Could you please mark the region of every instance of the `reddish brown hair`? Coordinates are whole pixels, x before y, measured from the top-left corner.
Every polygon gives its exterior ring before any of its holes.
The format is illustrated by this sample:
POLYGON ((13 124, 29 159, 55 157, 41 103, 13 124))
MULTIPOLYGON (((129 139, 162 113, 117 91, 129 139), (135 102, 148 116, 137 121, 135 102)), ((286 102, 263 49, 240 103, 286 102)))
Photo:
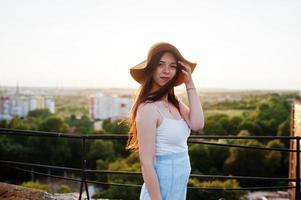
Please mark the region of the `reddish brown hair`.
POLYGON ((175 53, 168 51, 164 51, 158 53, 154 55, 149 64, 144 70, 145 82, 141 84, 135 95, 134 102, 130 112, 129 119, 129 127, 130 127, 128 140, 127 144, 126 149, 133 151, 138 151, 138 141, 136 123, 136 117, 138 108, 141 103, 150 102, 154 102, 160 99, 167 94, 168 95, 168 99, 179 111, 179 102, 177 98, 174 93, 174 85, 181 71, 180 67, 178 66, 175 76, 167 83, 155 92, 151 92, 153 84, 153 75, 155 70, 158 65, 160 60, 164 53, 169 52, 178 60, 178 59, 175 53))

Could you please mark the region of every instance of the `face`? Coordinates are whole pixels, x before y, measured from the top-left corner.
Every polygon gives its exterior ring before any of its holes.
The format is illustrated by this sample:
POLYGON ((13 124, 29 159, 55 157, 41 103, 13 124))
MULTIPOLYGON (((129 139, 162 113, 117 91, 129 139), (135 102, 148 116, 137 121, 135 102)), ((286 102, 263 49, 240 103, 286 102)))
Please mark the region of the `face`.
POLYGON ((167 52, 163 54, 154 72, 153 77, 154 82, 153 89, 157 89, 163 86, 175 76, 177 71, 177 61, 176 59, 171 53, 167 52))
POLYGON ((168 52, 167 52, 163 54, 154 72, 153 76, 154 86, 153 84, 154 89, 157 89, 161 87, 167 83, 169 81, 176 75, 177 67, 177 61, 175 57, 172 54, 168 52))

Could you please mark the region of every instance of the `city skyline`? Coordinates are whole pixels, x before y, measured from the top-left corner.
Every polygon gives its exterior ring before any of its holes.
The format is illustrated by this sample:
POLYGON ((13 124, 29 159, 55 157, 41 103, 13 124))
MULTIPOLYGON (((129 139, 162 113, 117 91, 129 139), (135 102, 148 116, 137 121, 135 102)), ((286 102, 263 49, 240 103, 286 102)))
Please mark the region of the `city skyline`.
MULTIPOLYGON (((13 86, 38 87, 111 88, 136 88, 140 87, 131 77, 128 69, 145 59, 149 48, 154 43, 160 41, 167 41, 178 47, 182 54, 190 60, 198 63, 193 75, 193 79, 197 88, 254 89, 301 89, 301 80, 299 76, 301 72, 301 12, 301 2, 292 0, 284 1, 213 1, 143 1, 90 1, 86 2, 78 1, 26 1, 14 0, 0 2, 0 21, 2 25, 0 30, 0 86, 13 86)), ((185 88, 183 84, 176 88, 185 88)))

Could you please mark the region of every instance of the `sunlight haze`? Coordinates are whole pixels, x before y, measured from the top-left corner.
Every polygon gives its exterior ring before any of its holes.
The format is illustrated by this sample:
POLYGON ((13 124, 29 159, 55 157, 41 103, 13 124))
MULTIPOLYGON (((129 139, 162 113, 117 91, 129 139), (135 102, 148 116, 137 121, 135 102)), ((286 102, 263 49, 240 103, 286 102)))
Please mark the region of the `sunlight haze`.
POLYGON ((215 1, 204 0, 170 1, 134 1, 100 0, 82 1, 66 0, 62 1, 44 0, 27 1, 15 0, 5 0, 0 2, 0 71, 0 86, 13 86, 17 84, 24 86, 83 87, 126 87, 135 88, 139 86, 131 77, 128 69, 145 59, 150 46, 156 42, 165 41, 174 44, 187 59, 198 63, 193 75, 195 85, 200 88, 264 89, 300 89, 301 85, 301 1, 288 0, 284 1, 277 0, 215 1))

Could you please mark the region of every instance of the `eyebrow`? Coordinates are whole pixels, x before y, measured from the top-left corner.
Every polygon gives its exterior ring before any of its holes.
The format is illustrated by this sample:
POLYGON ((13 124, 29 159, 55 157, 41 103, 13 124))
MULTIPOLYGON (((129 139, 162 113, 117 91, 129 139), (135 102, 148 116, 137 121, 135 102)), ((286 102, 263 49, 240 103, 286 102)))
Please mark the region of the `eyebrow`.
MULTIPOLYGON (((160 59, 159 63, 165 63, 165 61, 161 60, 160 59)), ((178 64, 175 62, 171 62, 173 63, 169 63, 172 64, 178 64)))

